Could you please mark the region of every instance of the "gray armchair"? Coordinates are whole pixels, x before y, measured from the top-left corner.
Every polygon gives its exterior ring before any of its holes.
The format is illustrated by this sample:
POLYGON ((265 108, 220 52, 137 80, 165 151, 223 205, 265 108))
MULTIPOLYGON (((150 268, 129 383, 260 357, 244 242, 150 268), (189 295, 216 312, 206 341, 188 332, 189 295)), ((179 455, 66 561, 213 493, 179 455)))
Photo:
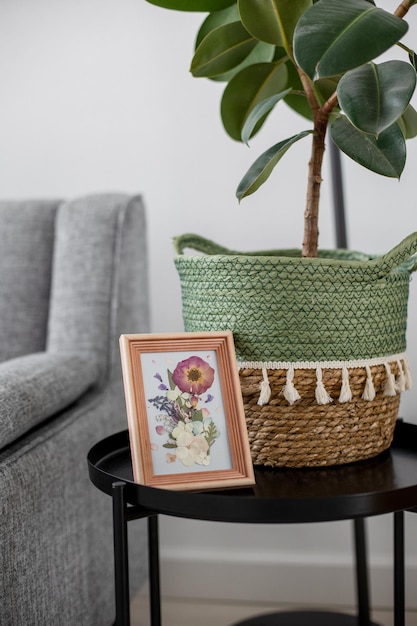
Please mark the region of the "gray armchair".
MULTIPOLYGON (((111 500, 89 482, 86 455, 91 446, 100 439, 127 426, 121 373, 118 340, 120 333, 146 332, 149 326, 145 225, 144 209, 140 197, 104 194, 66 202, 56 201, 0 202, 0 620, 1 626, 103 626, 114 621, 114 593, 111 500)), ((129 532, 136 533, 131 541, 132 592, 144 581, 146 574, 146 528, 137 521, 129 532)))

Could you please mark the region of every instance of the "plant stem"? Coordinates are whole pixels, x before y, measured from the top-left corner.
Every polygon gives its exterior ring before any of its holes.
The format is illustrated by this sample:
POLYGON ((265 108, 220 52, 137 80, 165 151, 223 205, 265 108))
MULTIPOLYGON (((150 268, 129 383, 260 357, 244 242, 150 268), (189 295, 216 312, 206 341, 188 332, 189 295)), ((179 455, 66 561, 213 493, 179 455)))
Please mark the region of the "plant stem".
MULTIPOLYGON (((314 118, 314 131, 310 161, 309 160, 306 206, 304 216, 304 234, 302 252, 302 257, 318 257, 318 241, 319 233, 318 224, 320 191, 322 179, 322 167, 325 148, 325 141, 330 113, 337 104, 337 97, 335 92, 326 103, 320 107, 309 78, 298 68, 299 74, 314 118)), ((417 0, 403 0, 397 8, 394 14, 403 19, 412 5, 417 4, 417 0)))
POLYGON ((319 211, 320 191, 322 179, 322 167, 325 148, 325 141, 329 118, 330 113, 337 104, 337 97, 335 92, 324 105, 320 107, 313 90, 312 84, 307 76, 299 68, 299 74, 311 109, 313 113, 314 123, 314 131, 312 145, 311 155, 308 168, 308 175, 306 201, 306 206, 304 214, 304 235, 302 249, 302 257, 318 257, 318 244, 319 232, 318 223, 319 211))
POLYGON ((395 15, 402 18, 406 15, 408 11, 414 2, 409 0, 403 0, 399 6, 397 8, 394 13, 394 15, 395 15))
POLYGON ((312 141, 312 148, 311 155, 308 167, 308 176, 306 206, 304 214, 304 234, 302 252, 302 257, 317 257, 318 253, 318 241, 319 233, 318 222, 320 190, 322 179, 321 175, 323 158, 325 149, 325 139, 327 127, 327 120, 318 115, 314 123, 314 133, 312 141))
MULTIPOLYGON (((322 178, 321 174, 325 147, 325 141, 329 118, 331 112, 337 104, 337 97, 335 92, 324 105, 320 106, 315 95, 312 83, 309 78, 301 69, 297 68, 309 105, 313 114, 314 126, 311 155, 308 168, 308 178, 306 200, 306 206, 304 214, 304 234, 302 252, 302 257, 318 257, 318 241, 319 233, 318 224, 320 192, 322 178)), ((417 4, 417 0, 403 0, 397 8, 394 14, 402 19, 413 5, 417 4)))

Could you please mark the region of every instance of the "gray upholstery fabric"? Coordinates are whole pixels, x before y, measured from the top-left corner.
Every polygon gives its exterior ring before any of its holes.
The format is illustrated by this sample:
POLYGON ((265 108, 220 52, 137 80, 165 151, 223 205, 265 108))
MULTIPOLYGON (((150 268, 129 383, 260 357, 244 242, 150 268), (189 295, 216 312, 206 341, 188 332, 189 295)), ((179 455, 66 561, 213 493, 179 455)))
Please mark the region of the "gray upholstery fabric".
MULTIPOLYGON (((89 481, 86 456, 91 446, 103 437, 126 428, 127 424, 118 345, 119 333, 147 332, 148 328, 146 241, 144 209, 140 198, 116 194, 105 194, 57 204, 45 203, 55 222, 49 229, 49 242, 37 243, 50 249, 39 256, 50 260, 42 266, 45 288, 41 300, 48 299, 46 316, 21 315, 18 319, 0 315, 0 334, 5 354, 20 353, 0 366, 4 406, 0 411, 0 432, 6 434, 0 458, 0 626, 110 626, 114 620, 114 585, 111 498, 97 490, 89 481), (20 323, 27 324, 29 319, 36 327, 25 330, 29 348, 23 357, 24 343, 18 346, 10 332, 21 335, 20 323)), ((129 524, 131 585, 132 594, 144 581, 146 576, 145 524, 143 520, 129 524)), ((15 221, 22 220, 21 232, 30 240, 30 225, 25 232, 26 206, 38 206, 41 214, 43 203, 14 203, 15 221)), ((19 307, 30 307, 36 293, 25 301, 26 289, 21 289, 19 307)), ((2 281, 14 283, 3 269, 14 264, 1 262, 2 281)), ((4 212, 10 213, 10 204, 0 205, 0 230, 4 212)), ((30 261, 20 259, 21 267, 30 268, 30 261)), ((33 247, 21 245, 21 256, 33 247)), ((36 222, 32 213, 28 225, 36 222)))
POLYGON ((52 252, 55 222, 55 215, 58 205, 56 201, 41 202, 37 201, 27 202, 0 202, 0 362, 20 355, 45 350, 45 334, 48 318, 52 252))
POLYGON ((76 354, 55 354, 44 352, 31 355, 23 356, 0 364, 0 449, 9 444, 38 424, 67 407, 81 396, 97 379, 97 369, 92 361, 76 354))
MULTIPOLYGON (((47 347, 49 351, 81 351, 93 358, 100 369, 101 377, 105 377, 118 352, 117 340, 127 323, 131 324, 131 310, 147 311, 147 278, 144 263, 146 256, 146 241, 137 234, 144 230, 144 214, 137 210, 141 205, 139 197, 127 199, 124 195, 115 194, 104 197, 88 197, 60 205, 57 216, 56 241, 47 347), (118 302, 118 288, 129 294, 125 301, 118 302), (121 272, 122 263, 126 272, 121 272), (112 341, 105 340, 110 335, 112 341)), ((148 327, 148 318, 145 314, 141 326, 148 327)))

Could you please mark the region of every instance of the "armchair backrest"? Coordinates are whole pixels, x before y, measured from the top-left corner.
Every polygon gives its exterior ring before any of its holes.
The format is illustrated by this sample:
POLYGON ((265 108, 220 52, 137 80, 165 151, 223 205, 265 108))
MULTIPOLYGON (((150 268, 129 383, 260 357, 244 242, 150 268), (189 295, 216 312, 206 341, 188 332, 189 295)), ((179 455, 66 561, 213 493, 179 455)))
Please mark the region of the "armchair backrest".
POLYGON ((147 267, 145 212, 140 196, 128 196, 120 194, 102 194, 82 198, 61 204, 57 213, 56 222, 47 346, 49 352, 75 352, 94 360, 99 380, 103 381, 109 374, 115 361, 120 365, 120 357, 118 340, 121 333, 134 332, 146 332, 149 328, 149 313, 147 267), (141 289, 131 289, 134 283, 141 285, 141 289))
POLYGON ((121 333, 146 331, 149 327, 146 252, 146 230, 144 209, 140 196, 129 196, 122 194, 97 194, 70 201, 20 201, 0 202, 0 362, 36 352, 75 353, 93 360, 100 380, 107 376, 114 360, 118 358, 118 338, 121 333), (144 286, 142 290, 131 290, 134 281, 144 286))
POLYGON ((55 218, 58 207, 58 201, 2 201, 0 205, 0 362, 26 354, 45 350, 49 308, 55 218))
POLYGON ((63 410, 89 390, 100 391, 109 382, 116 384, 111 390, 122 389, 119 343, 119 334, 149 332, 149 320, 145 211, 140 197, 120 194, 100 194, 65 202, 46 202, 0 203, 0 449, 47 419, 63 410))

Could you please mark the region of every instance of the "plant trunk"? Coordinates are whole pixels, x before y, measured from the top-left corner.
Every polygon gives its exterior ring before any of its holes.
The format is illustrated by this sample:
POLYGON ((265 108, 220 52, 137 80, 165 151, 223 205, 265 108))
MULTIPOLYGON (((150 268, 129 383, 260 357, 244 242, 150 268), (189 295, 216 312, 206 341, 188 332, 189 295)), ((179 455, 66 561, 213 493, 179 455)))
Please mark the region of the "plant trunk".
POLYGON ((331 112, 337 103, 337 96, 335 92, 321 108, 315 96, 311 81, 303 71, 297 67, 298 72, 314 117, 314 126, 311 155, 308 168, 308 176, 306 200, 306 206, 304 216, 304 234, 302 250, 302 257, 318 257, 318 242, 319 230, 318 226, 319 208, 322 166, 325 148, 325 140, 329 117, 331 112))
POLYGON ((304 215, 304 235, 302 251, 302 257, 318 257, 318 238, 319 234, 318 221, 319 213, 320 191, 322 179, 322 167, 325 148, 325 141, 329 118, 331 112, 337 104, 337 96, 335 92, 327 101, 323 106, 314 110, 314 132, 313 136, 311 157, 309 162, 306 207, 304 215))
POLYGON ((327 125, 327 119, 323 120, 318 115, 314 127, 311 157, 309 163, 306 205, 304 216, 304 234, 302 252, 302 257, 317 257, 318 253, 318 238, 319 234, 318 221, 320 194, 320 190, 322 179, 321 175, 323 159, 325 148, 325 140, 327 125))
MULTIPOLYGON (((309 79, 301 69, 297 68, 301 80, 311 109, 314 116, 314 131, 311 156, 309 163, 306 205, 304 216, 304 234, 302 250, 302 257, 318 257, 318 239, 319 235, 318 222, 322 166, 325 148, 325 140, 329 117, 330 113, 337 104, 337 96, 335 92, 321 108, 319 106, 309 79)), ((402 18, 406 15, 411 6, 417 4, 417 0, 403 0, 397 8, 394 14, 402 18)))

